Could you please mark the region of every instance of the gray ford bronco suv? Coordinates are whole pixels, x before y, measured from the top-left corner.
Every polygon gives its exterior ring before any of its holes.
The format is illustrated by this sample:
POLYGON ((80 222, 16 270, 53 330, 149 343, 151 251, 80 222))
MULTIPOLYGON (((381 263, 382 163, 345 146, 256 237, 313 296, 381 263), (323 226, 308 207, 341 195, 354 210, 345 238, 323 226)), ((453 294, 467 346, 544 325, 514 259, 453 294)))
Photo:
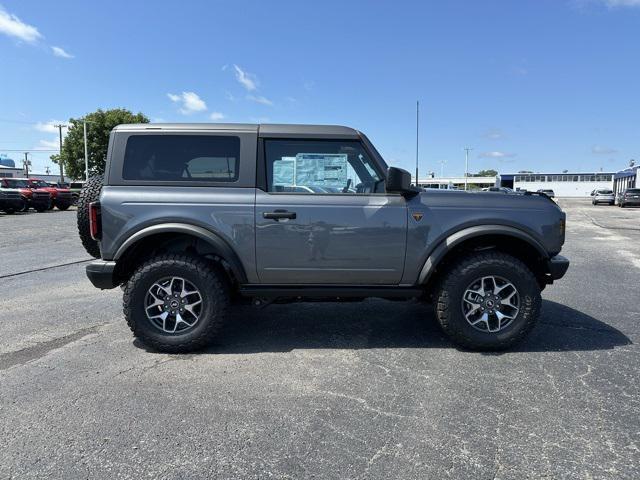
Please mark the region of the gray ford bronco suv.
POLYGON ((367 137, 357 130, 340 126, 221 124, 138 124, 117 126, 111 134, 104 177, 93 177, 84 187, 79 199, 78 222, 82 243, 97 259, 85 268, 90 281, 100 289, 123 286, 124 315, 134 335, 151 348, 168 352, 185 352, 202 348, 215 339, 230 306, 242 301, 263 306, 272 302, 357 300, 372 297, 387 299, 417 299, 433 304, 437 320, 446 334, 462 347, 485 350, 505 349, 526 336, 539 316, 542 289, 565 274, 570 261, 559 255, 565 239, 565 213, 544 194, 473 193, 460 191, 424 191, 412 186, 409 172, 388 166, 367 137))

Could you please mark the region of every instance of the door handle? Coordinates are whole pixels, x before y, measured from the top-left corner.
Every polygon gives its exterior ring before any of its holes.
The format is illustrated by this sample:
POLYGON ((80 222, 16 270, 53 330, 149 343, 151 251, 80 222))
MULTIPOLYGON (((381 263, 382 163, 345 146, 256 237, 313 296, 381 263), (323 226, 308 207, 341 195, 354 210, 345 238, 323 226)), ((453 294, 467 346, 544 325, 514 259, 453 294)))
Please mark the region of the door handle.
POLYGON ((272 219, 277 221, 281 219, 296 219, 296 212, 291 212, 284 210, 276 210, 272 212, 263 212, 263 218, 268 219, 272 219))

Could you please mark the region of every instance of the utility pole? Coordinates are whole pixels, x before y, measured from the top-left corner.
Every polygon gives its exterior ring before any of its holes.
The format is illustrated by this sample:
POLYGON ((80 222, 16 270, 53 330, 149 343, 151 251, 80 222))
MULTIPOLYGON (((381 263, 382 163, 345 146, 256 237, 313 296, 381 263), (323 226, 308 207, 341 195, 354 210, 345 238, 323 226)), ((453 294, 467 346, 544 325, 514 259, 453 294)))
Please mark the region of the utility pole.
POLYGON ((464 148, 465 152, 465 191, 467 191, 468 187, 468 157, 469 151, 473 150, 473 148, 467 147, 464 148))
POLYGON ((416 104, 416 177, 415 184, 417 188, 418 186, 418 179, 419 171, 418 167, 419 159, 419 101, 417 101, 416 104))
POLYGON ((25 157, 23 162, 25 171, 25 174, 26 178, 29 178, 29 163, 28 156, 29 152, 24 152, 24 157, 25 157))
POLYGON ((59 124, 57 125, 53 125, 59 129, 59 158, 60 178, 60 182, 63 183, 64 181, 63 160, 62 162, 62 148, 63 144, 62 135, 62 127, 66 128, 67 126, 68 125, 59 124))
POLYGON ((87 182, 89 178, 88 159, 88 152, 87 131, 87 121, 83 119, 83 127, 84 145, 85 167, 85 179, 87 182))

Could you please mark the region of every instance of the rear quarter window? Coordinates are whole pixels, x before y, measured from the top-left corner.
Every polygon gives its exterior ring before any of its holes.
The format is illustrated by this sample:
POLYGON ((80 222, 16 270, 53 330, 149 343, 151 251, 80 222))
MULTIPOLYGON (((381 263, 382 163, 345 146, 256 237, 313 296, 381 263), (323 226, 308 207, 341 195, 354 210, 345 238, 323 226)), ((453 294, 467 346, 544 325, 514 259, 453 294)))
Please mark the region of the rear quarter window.
POLYGON ((127 140, 125 150, 122 174, 124 180, 194 182, 235 182, 238 178, 240 151, 240 139, 236 136, 202 135, 131 135, 127 140))

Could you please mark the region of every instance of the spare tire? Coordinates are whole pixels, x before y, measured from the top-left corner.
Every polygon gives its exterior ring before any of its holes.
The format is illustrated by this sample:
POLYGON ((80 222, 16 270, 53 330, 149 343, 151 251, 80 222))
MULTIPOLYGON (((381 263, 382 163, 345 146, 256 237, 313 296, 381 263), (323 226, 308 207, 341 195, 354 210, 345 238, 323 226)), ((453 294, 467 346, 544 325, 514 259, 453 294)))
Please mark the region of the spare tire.
POLYGON ((103 187, 103 175, 97 175, 88 179, 84 185, 80 193, 77 204, 77 220, 78 232, 83 246, 90 255, 98 259, 101 256, 98 242, 91 238, 89 220, 89 207, 90 203, 98 201, 100 196, 102 185, 103 187))

